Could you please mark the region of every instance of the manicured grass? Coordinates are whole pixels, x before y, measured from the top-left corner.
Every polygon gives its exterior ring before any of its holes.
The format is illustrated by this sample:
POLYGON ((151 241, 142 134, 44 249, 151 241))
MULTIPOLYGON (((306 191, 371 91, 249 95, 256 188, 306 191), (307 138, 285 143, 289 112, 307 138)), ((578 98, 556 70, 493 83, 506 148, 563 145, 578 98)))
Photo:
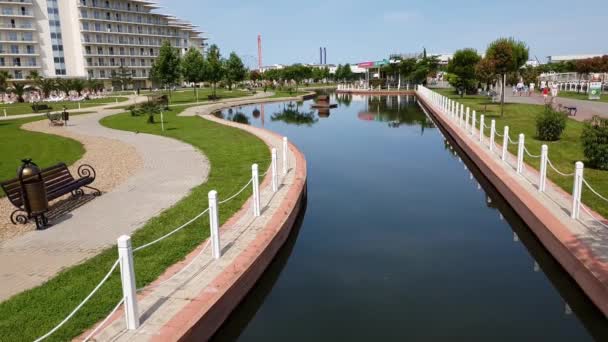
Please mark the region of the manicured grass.
MULTIPOLYGON (((527 149, 534 155, 541 155, 541 145, 547 144, 549 148, 549 158, 558 170, 565 173, 574 173, 574 164, 578 161, 585 161, 581 139, 582 130, 584 124, 569 118, 566 129, 558 142, 544 142, 537 139, 536 134, 536 116, 544 110, 544 106, 540 105, 516 104, 505 104, 505 112, 504 117, 500 118, 500 105, 491 103, 486 97, 478 96, 467 96, 462 98, 450 90, 440 90, 441 93, 477 111, 478 116, 485 113, 486 119, 486 125, 489 126, 492 119, 496 120, 497 131, 502 135, 505 126, 509 126, 511 139, 516 142, 520 133, 525 134, 527 149)), ((585 168, 585 179, 601 194, 608 195, 608 171, 603 171, 585 168)), ((583 193, 583 202, 604 216, 608 218, 608 204, 586 189, 583 193)), ((573 177, 562 177, 549 168, 548 177, 568 193, 572 193, 573 183, 573 177)), ((525 155, 525 162, 536 169, 540 169, 540 160, 525 155)), ((509 151, 517 155, 517 145, 509 145, 509 151)), ((497 144, 502 144, 501 138, 497 137, 497 144)), ((489 136, 490 132, 487 128, 484 133, 489 136)))
MULTIPOLYGON (((5 108, 8 116, 34 113, 31 103, 15 103, 13 104, 0 104, 0 116, 4 114, 4 110, 5 108)), ((108 98, 93 99, 80 102, 80 108, 88 108, 108 104, 127 101, 129 99, 125 97, 106 97, 108 98)), ((78 109, 78 102, 66 101, 51 103, 45 103, 52 107, 52 112, 59 112, 63 110, 64 106, 69 110, 78 109)), ((38 112, 46 112, 49 110, 42 110, 38 112)))
MULTIPOLYGON (((193 103, 197 102, 196 94, 194 89, 183 89, 185 90, 172 91, 170 94, 170 104, 172 105, 176 104, 193 103)), ((251 95, 249 92, 241 90, 234 90, 230 91, 225 89, 217 89, 216 94, 221 98, 219 99, 224 99, 240 97, 251 95)), ((208 96, 212 95, 212 89, 208 88, 202 88, 198 90, 198 96, 199 102, 203 102, 208 101, 208 96)), ((168 90, 161 92, 157 92, 154 94, 169 94, 168 90)))
MULTIPOLYGON (((21 126, 27 123, 41 119, 41 117, 17 120, 0 121, 0 180, 2 181, 14 178, 18 167, 24 158, 30 158, 41 167, 47 167, 60 162, 64 162, 69 165, 80 159, 85 151, 81 143, 71 139, 53 135, 22 130, 21 126)), ((5 197, 4 192, 0 192, 0 197, 5 197)), ((63 128, 57 127, 58 131, 63 128)))
MULTIPOLYGON (((207 183, 196 187, 186 198, 148 222, 132 236, 133 247, 137 247, 158 238, 195 216, 207 207, 208 200, 207 195, 210 190, 217 190, 221 200, 236 192, 250 180, 252 164, 257 162, 263 171, 268 168, 270 155, 267 147, 261 140, 246 132, 208 121, 198 117, 176 117, 177 111, 173 110, 165 114, 165 133, 161 132, 160 124, 146 124, 146 117, 132 117, 126 113, 103 119, 103 125, 116 129, 161 135, 178 139, 193 145, 203 151, 211 163, 211 171, 207 183)), ((116 248, 112 247, 82 264, 66 270, 43 285, 20 294, 0 304, 0 341, 30 341, 44 334, 61 321, 98 283, 117 258, 116 248)), ((206 215, 186 228, 158 244, 134 254, 138 289, 152 282, 170 266, 181 260, 209 236, 208 219, 206 215)), ((47 340, 52 341, 65 341, 77 336, 107 315, 122 296, 118 270, 113 275, 94 297, 61 329, 47 340)), ((250 194, 249 190, 231 201, 219 207, 220 221, 224 222, 240 209, 250 194)))
POLYGON ((272 91, 276 94, 269 98, 277 98, 292 97, 301 96, 305 95, 309 93, 308 91, 299 91, 295 92, 295 91, 290 92, 285 90, 270 90, 268 91, 272 91))
POLYGON ((583 93, 569 92, 563 91, 558 93, 558 97, 565 98, 575 99, 580 100, 584 100, 594 102, 601 102, 608 103, 608 94, 604 93, 601 95, 601 99, 599 100, 589 100, 589 95, 585 93, 583 93))

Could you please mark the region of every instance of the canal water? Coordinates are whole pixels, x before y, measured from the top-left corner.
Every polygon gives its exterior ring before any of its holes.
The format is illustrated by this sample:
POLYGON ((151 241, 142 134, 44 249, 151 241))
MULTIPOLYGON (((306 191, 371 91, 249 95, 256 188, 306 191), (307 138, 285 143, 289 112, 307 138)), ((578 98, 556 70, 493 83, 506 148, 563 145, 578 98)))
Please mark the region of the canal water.
POLYGON ((412 97, 365 97, 332 94, 331 101, 339 106, 329 112, 312 110, 312 101, 259 105, 226 110, 219 114, 225 118, 269 129, 289 137, 305 154, 308 164, 308 199, 305 210, 288 242, 257 285, 213 338, 217 341, 602 341, 608 341, 608 322, 468 159, 448 141, 412 97))

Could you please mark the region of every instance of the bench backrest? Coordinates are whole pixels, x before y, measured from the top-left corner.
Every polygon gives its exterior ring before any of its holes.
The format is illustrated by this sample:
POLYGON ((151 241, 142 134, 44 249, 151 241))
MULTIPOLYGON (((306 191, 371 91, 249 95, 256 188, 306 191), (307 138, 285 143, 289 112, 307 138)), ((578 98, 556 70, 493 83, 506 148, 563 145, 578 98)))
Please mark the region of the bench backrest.
MULTIPOLYGON (((52 193, 73 181, 75 181, 66 164, 61 163, 41 171, 47 193, 52 193)), ((0 184, 10 202, 15 206, 21 208, 23 205, 20 182, 18 178, 13 179, 0 184)))

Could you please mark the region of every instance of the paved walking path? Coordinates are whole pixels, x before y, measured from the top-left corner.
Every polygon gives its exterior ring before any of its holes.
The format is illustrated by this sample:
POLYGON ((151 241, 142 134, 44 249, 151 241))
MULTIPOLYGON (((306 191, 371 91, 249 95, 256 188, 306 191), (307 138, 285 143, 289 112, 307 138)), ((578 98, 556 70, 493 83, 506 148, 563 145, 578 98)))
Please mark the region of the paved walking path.
MULTIPOLYGON (((273 236, 280 229, 276 223, 276 215, 285 215, 285 202, 290 201, 296 184, 302 184, 301 176, 295 170, 302 167, 303 160, 297 158, 290 148, 288 156, 289 170, 286 175, 282 175, 282 153, 279 153, 279 192, 273 193, 268 175, 260 190, 262 213, 261 217, 254 218, 250 209, 250 202, 234 217, 221 227, 221 247, 223 255, 219 260, 212 259, 210 248, 206 243, 202 245, 185 260, 168 271, 164 276, 141 293, 138 300, 141 322, 140 328, 134 331, 126 330, 124 314, 121 310, 113 316, 109 325, 102 327, 94 339, 98 341, 166 341, 177 340, 196 322, 198 313, 207 311, 215 302, 208 298, 223 292, 230 282, 226 278, 226 273, 237 277, 248 269, 242 261, 243 256, 249 257, 264 246, 259 239, 273 236)), ((280 150, 283 140, 278 136, 262 129, 218 119, 207 114, 204 118, 251 132, 264 140, 269 146, 273 146, 280 150)), ((233 194, 219 194, 219 201, 233 194)))
POLYGON ((0 243, 0 302, 15 294, 39 285, 46 281, 63 269, 80 263, 116 243, 116 239, 121 235, 131 233, 187 195, 192 188, 206 181, 209 171, 209 163, 205 156, 190 145, 175 140, 154 135, 140 134, 109 129, 100 125, 98 121, 104 117, 122 112, 122 110, 103 110, 99 113, 72 117, 68 129, 79 134, 118 140, 135 147, 143 162, 143 168, 125 182, 102 196, 66 215, 65 219, 46 230, 30 232, 17 238, 0 243))
MULTIPOLYGON (((604 118, 608 118, 608 103, 603 102, 599 102, 557 97, 554 103, 570 107, 577 107, 578 111, 576 116, 572 118, 578 121, 584 121, 589 119, 596 115, 598 115, 604 118)), ((533 104, 544 105, 544 98, 542 95, 526 96, 512 96, 512 94, 507 94, 505 101, 513 103, 533 104)))

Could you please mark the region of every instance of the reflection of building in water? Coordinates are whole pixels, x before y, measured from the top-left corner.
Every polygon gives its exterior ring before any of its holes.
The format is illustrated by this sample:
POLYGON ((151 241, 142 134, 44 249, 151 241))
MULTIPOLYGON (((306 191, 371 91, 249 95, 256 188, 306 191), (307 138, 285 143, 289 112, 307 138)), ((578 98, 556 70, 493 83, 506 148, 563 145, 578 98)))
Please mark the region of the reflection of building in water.
POLYGON ((364 121, 370 121, 387 122, 389 127, 396 128, 402 125, 413 126, 421 126, 421 134, 423 134, 426 128, 435 128, 434 124, 418 107, 414 96, 371 96, 366 98, 366 110, 359 113, 358 118, 364 121))
POLYGON ((318 111, 318 116, 321 118, 327 118, 329 117, 331 113, 330 112, 330 108, 328 107, 326 108, 319 108, 318 111))

